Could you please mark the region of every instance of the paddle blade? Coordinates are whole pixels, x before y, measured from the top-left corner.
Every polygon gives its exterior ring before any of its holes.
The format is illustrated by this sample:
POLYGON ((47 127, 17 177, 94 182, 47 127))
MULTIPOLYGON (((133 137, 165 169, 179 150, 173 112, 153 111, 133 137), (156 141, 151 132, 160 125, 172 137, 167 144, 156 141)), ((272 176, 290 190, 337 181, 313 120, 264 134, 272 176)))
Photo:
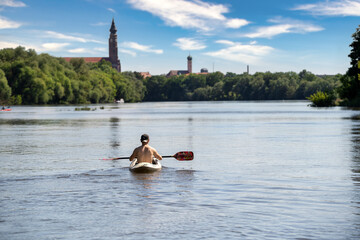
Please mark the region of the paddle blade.
POLYGON ((188 161, 193 160, 194 156, 193 152, 189 151, 182 151, 184 152, 179 152, 174 155, 173 157, 180 161, 188 161))

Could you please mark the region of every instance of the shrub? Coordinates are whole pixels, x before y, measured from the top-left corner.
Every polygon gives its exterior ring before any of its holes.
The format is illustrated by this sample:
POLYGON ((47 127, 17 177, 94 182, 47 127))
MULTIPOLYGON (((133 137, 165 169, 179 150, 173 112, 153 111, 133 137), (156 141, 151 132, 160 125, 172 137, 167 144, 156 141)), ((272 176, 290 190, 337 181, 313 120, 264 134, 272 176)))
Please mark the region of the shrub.
POLYGON ((325 92, 317 91, 317 92, 313 94, 306 98, 309 99, 311 102, 312 100, 312 106, 315 107, 327 107, 334 106, 335 97, 333 94, 329 94, 325 92))

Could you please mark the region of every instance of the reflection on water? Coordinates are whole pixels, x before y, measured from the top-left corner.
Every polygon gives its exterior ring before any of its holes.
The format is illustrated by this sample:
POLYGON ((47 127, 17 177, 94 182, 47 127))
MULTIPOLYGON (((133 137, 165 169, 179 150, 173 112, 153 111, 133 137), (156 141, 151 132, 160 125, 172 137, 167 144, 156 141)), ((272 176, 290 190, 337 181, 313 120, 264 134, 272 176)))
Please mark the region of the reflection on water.
MULTIPOLYGON (((352 159, 351 170, 353 174, 352 177, 353 180, 355 185, 360 186, 360 119, 356 118, 352 120, 353 125, 351 130, 352 150, 352 159)), ((359 201, 360 203, 360 198, 359 201)))
MULTIPOLYGON (((110 119, 110 123, 111 139, 110 143, 111 147, 115 150, 119 147, 121 146, 119 139, 119 132, 121 131, 120 126, 120 119, 118 118, 113 117, 111 118, 110 119)), ((115 153, 116 153, 115 151, 114 155, 115 157, 115 153)))
MULTIPOLYGON (((155 186, 159 180, 162 171, 155 171, 157 172, 147 173, 135 173, 131 172, 132 180, 133 180, 133 184, 140 186, 141 186, 145 189, 152 189, 154 184, 155 186)), ((151 197, 149 196, 143 196, 146 197, 151 197)))
MULTIPOLYGON (((352 146, 351 144, 352 160, 350 166, 352 174, 351 178, 353 182, 354 187, 353 196, 351 202, 354 207, 353 218, 354 225, 360 232, 360 175, 360 119, 358 115, 357 117, 353 118, 352 119, 351 138, 352 146)), ((360 239, 360 233, 358 232, 354 234, 354 238, 360 239)))
POLYGON ((193 119, 194 118, 190 117, 188 119, 187 132, 188 130, 187 136, 188 134, 188 141, 190 149, 193 149, 193 138, 194 134, 193 123, 193 119))
POLYGON ((175 173, 176 178, 178 181, 179 182, 186 182, 186 183, 194 181, 194 173, 197 171, 193 170, 181 169, 183 170, 176 170, 175 173))

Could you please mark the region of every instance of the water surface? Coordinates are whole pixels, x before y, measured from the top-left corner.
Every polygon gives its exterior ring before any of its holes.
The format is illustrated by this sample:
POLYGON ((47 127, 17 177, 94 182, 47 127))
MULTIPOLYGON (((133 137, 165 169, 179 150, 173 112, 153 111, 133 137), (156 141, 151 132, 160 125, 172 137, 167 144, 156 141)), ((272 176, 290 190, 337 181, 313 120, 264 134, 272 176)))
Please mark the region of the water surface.
POLYGON ((360 239, 360 122, 352 117, 359 115, 360 111, 337 108, 316 109, 308 107, 308 102, 192 102, 91 105, 92 111, 75 111, 75 106, 47 106, 14 107, 13 111, 0 114, 0 239, 206 239, 360 239), (134 174, 128 172, 128 160, 105 161, 101 158, 129 156, 134 148, 140 144, 139 138, 142 133, 150 134, 150 143, 160 154, 169 155, 188 149, 195 153, 195 161, 181 162, 174 159, 163 159, 163 171, 152 174, 134 174))

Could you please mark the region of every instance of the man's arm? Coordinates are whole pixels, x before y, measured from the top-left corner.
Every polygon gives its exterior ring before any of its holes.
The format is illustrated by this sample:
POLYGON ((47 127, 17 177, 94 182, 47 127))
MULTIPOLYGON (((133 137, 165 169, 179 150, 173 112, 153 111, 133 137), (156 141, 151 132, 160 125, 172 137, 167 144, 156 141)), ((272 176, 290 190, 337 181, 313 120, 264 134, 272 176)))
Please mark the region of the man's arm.
POLYGON ((133 161, 133 159, 137 157, 137 151, 136 150, 138 149, 134 149, 134 150, 132 154, 133 155, 131 155, 129 160, 132 161, 133 161))
POLYGON ((157 158, 155 159, 162 160, 162 156, 154 149, 153 150, 153 155, 157 158))

